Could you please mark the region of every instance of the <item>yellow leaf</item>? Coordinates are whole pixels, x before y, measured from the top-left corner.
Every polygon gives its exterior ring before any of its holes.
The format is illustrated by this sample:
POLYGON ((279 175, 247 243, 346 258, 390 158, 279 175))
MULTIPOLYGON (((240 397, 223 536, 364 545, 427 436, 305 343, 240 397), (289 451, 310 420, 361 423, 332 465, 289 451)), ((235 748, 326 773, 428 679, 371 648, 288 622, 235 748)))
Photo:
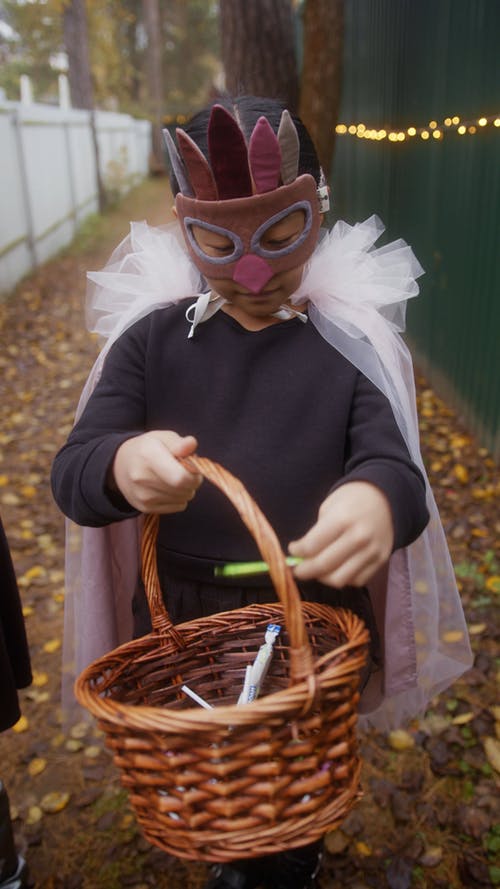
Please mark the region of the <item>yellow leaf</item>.
POLYGON ((468 483, 469 479, 469 474, 467 469, 464 465, 460 464, 456 464, 453 469, 454 474, 457 479, 463 484, 468 483))
POLYGON ((403 729, 398 729, 388 733, 388 742, 391 748, 398 751, 402 751, 413 748, 415 743, 413 736, 403 729))
POLYGON ((12 726, 13 731, 17 733, 21 733, 29 729, 29 724, 27 719, 23 714, 14 726, 12 726))
POLYGON ((20 488, 21 493, 25 498, 30 499, 34 498, 36 496, 37 492, 36 488, 32 485, 25 485, 20 488))
POLYGON ((45 575, 45 569, 42 567, 37 565, 32 567, 25 572, 24 576, 28 581, 34 579, 41 577, 45 575))
POLYGON ((476 624, 473 624, 468 627, 470 635, 478 635, 482 633, 487 629, 487 625, 484 623, 480 623, 476 624))
POLYGON ((25 618, 30 616, 34 613, 35 609, 31 605, 27 605, 22 607, 22 613, 25 618))
POLYGON ((489 533, 488 530, 480 528, 473 528, 471 532, 471 535, 478 538, 484 538, 488 537, 489 533))
POLYGON ((473 720, 474 716, 474 712, 469 712, 460 714, 452 719, 452 723, 456 725, 464 725, 468 723, 473 720))
POLYGON ((53 791, 45 795, 40 802, 40 806, 43 812, 46 813, 53 814, 59 812, 66 807, 69 801, 70 794, 66 792, 59 792, 53 791))
POLYGON ((31 806, 28 811, 26 822, 29 825, 33 825, 37 823, 42 819, 43 815, 42 810, 37 806, 31 806))
POLYGON ((95 745, 91 745, 84 749, 84 755, 89 758, 96 758, 100 755, 102 751, 101 747, 95 745))
POLYGON ((58 592, 53 594, 53 598, 56 603, 63 603, 65 598, 64 592, 58 592))
POLYGON ((79 739, 83 738, 89 731, 90 727, 90 723, 84 721, 77 723, 71 727, 70 732, 72 738, 79 739))
POLYGON ((8 492, 2 496, 1 500, 2 504, 9 506, 15 506, 20 505, 21 501, 19 497, 16 494, 8 492))
POLYGON ((492 575, 485 580, 485 585, 488 590, 492 592, 496 592, 500 593, 500 575, 492 575))
POLYGON ((442 636, 442 641, 449 643, 453 643, 461 641, 464 637, 464 633, 459 630, 451 630, 446 632, 442 636))
POLYGON ((34 777, 40 774, 44 771, 47 765, 47 761, 44 759, 39 757, 35 757, 28 765, 28 772, 31 777, 34 777))
POLYGON ((457 435, 451 437, 450 444, 451 449, 460 449, 467 446, 470 442, 470 438, 463 436, 455 436, 457 435))
POLYGON ((50 700, 50 693, 47 691, 40 691, 36 689, 29 689, 26 694, 28 698, 36 703, 44 703, 50 700))
POLYGON ((483 741, 485 752, 490 765, 500 774, 500 741, 492 737, 486 737, 483 741))
POLYGON ((0 487, 3 487, 7 485, 9 481, 9 479, 7 475, 3 474, 1 475, 0 476, 0 487))
POLYGON ((82 749, 84 745, 82 741, 76 739, 70 738, 65 742, 65 748, 70 752, 77 752, 82 749))
POLYGON ((369 857, 372 853, 371 847, 362 841, 358 841, 355 845, 356 850, 358 854, 364 857, 369 857))
POLYGON ((46 642, 43 646, 43 650, 47 653, 53 653, 59 650, 61 643, 61 639, 53 639, 46 642))
POLYGON ((64 581, 65 575, 64 571, 60 570, 51 570, 49 573, 50 582, 55 583, 59 583, 64 581))
POLYGON ((32 684, 37 687, 41 687, 47 684, 49 678, 47 672, 40 672, 35 670, 33 673, 33 679, 32 684))

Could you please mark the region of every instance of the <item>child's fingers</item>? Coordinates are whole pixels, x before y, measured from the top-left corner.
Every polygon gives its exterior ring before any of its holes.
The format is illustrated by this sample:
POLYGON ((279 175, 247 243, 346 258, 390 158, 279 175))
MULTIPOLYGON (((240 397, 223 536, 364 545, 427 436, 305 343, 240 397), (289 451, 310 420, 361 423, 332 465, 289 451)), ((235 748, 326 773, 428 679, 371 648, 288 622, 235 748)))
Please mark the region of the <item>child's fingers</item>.
POLYGON ((163 432, 152 440, 150 456, 151 462, 151 468, 157 482, 175 488, 180 492, 185 492, 189 497, 195 492, 202 482, 202 476, 198 473, 194 473, 183 466, 176 457, 188 456, 196 450, 197 443, 193 436, 182 438, 175 433, 163 432))

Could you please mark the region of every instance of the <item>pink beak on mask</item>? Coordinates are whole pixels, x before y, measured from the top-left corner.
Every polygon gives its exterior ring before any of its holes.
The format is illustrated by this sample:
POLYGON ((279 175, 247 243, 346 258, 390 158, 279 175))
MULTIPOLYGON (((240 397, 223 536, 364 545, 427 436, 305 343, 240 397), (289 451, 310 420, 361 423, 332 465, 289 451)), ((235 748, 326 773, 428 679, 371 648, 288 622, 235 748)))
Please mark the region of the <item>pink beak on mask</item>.
POLYGON ((249 291, 255 294, 260 293, 266 284, 273 277, 274 272, 270 265, 261 257, 251 254, 246 254, 237 261, 233 274, 233 280, 244 287, 249 291))

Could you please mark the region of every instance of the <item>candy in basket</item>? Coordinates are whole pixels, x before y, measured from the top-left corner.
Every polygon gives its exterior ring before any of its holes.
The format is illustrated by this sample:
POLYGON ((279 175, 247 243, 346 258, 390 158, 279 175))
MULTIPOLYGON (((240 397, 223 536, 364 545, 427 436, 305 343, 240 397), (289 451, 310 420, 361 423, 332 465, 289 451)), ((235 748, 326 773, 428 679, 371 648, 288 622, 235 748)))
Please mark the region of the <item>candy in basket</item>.
POLYGON ((152 617, 153 632, 118 648, 91 664, 79 677, 74 688, 78 699, 99 721, 144 835, 150 842, 181 858, 221 862, 263 855, 308 844, 339 825, 359 796, 360 763, 356 735, 360 677, 366 658, 368 634, 361 620, 349 611, 302 601, 274 531, 240 482, 220 466, 199 456, 182 461, 219 487, 232 502, 253 535, 271 576, 279 600, 216 614, 173 626, 164 607, 156 569, 157 516, 146 518, 142 550, 144 582, 152 617), (250 667, 258 657, 269 625, 279 625, 257 697, 248 694, 248 703, 238 703, 250 667), (185 686, 209 705, 203 708, 181 689, 185 686))

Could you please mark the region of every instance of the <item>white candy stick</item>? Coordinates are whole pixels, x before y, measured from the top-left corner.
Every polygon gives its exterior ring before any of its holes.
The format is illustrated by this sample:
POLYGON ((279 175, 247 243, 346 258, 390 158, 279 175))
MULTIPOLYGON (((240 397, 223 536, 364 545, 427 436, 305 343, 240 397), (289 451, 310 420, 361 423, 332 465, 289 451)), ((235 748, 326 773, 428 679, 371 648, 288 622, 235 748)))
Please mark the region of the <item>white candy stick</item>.
POLYGON ((247 703, 248 695, 250 684, 251 672, 252 668, 251 665, 247 665, 245 672, 244 683, 243 688, 240 694, 237 704, 240 705, 247 703))
POLYGON ((247 702, 251 702, 258 696, 260 689, 268 670, 272 656, 274 643, 281 629, 280 625, 269 624, 265 636, 265 642, 260 648, 251 668, 249 692, 248 693, 247 702))
POLYGON ((181 689, 185 694, 191 698, 202 707, 206 709, 213 709, 212 705, 211 705, 194 692, 187 686, 183 685, 181 689))

